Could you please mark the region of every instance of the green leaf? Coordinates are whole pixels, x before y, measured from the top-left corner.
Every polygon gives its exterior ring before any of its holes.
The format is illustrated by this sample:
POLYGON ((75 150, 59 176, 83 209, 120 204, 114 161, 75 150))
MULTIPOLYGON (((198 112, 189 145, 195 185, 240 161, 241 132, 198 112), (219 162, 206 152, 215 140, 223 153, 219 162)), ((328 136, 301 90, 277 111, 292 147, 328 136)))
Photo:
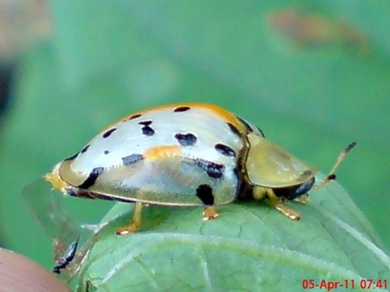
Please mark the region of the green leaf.
POLYGON ((333 182, 324 189, 312 193, 310 202, 305 206, 298 203, 289 203, 293 208, 301 213, 302 219, 298 222, 290 220, 265 204, 257 202, 238 202, 219 207, 220 217, 216 220, 205 222, 201 220, 202 208, 180 208, 151 206, 144 209, 144 220, 141 230, 129 235, 115 236, 115 227, 129 223, 122 216, 128 212, 132 205, 122 203, 115 205, 103 221, 109 221, 119 216, 123 219, 111 225, 111 232, 106 232, 95 244, 82 265, 78 280, 79 291, 101 289, 107 291, 190 291, 194 290, 205 291, 239 291, 295 291, 302 290, 303 281, 313 279, 319 285, 321 280, 343 283, 354 280, 357 289, 361 279, 389 279, 390 258, 381 249, 377 237, 363 215, 337 183, 333 182))

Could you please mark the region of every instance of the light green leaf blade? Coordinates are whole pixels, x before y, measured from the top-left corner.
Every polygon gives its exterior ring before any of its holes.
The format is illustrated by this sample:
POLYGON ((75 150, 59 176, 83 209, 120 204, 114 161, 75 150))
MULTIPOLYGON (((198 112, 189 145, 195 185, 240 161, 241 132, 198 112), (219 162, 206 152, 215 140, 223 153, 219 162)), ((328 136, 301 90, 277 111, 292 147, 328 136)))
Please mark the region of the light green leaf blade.
MULTIPOLYGON (((201 221, 201 208, 174 208, 150 206, 144 209, 144 223, 141 230, 133 234, 118 236, 114 234, 115 227, 128 222, 114 220, 111 231, 100 238, 91 250, 82 266, 78 280, 79 289, 102 289, 106 291, 118 291, 124 289, 143 291, 151 290, 166 291, 211 290, 278 291, 297 291, 302 289, 303 281, 313 279, 319 285, 322 280, 343 283, 354 280, 357 289, 361 279, 389 279, 390 259, 381 248, 380 242, 365 218, 338 183, 332 183, 325 189, 312 193, 312 199, 306 206, 291 202, 292 207, 301 213, 302 219, 298 222, 289 220, 265 204, 254 202, 240 202, 220 207, 220 219, 208 222, 201 221)), ((102 221, 106 221, 128 212, 131 205, 125 204, 117 204, 102 221)))

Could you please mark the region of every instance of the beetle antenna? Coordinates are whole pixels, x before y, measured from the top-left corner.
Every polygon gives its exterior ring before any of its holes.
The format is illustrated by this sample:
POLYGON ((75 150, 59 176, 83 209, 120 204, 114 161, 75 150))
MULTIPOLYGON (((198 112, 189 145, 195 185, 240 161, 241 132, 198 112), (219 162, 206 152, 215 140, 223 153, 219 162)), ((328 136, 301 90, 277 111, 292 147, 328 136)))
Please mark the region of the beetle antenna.
POLYGON ((321 187, 323 187, 328 183, 331 181, 336 179, 335 171, 340 165, 349 151, 353 149, 356 145, 357 144, 356 142, 352 142, 340 153, 333 167, 329 173, 326 178, 312 188, 316 190, 323 188, 321 187))

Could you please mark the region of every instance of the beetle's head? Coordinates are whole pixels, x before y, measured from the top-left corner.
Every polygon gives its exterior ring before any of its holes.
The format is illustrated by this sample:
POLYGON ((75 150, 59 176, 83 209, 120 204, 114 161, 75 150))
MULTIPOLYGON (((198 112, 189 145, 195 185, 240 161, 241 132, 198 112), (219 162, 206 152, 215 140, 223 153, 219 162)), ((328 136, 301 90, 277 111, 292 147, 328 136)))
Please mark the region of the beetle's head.
POLYGON ((271 142, 262 137, 255 135, 249 134, 248 139, 250 146, 248 152, 246 163, 246 169, 249 182, 253 185, 272 189, 278 197, 282 197, 291 200, 299 197, 305 194, 312 188, 315 181, 316 168, 298 159, 271 142))
POLYGON ((305 182, 299 185, 290 187, 280 188, 273 189, 273 190, 276 195, 276 196, 290 200, 293 200, 302 196, 303 195, 307 194, 312 188, 315 182, 315 178, 313 176, 312 178, 305 182))
POLYGON ((346 154, 356 146, 355 142, 350 143, 339 155, 333 167, 326 178, 314 186, 315 180, 315 175, 318 169, 300 160, 266 139, 253 133, 247 135, 249 145, 246 163, 245 164, 247 177, 250 184, 254 186, 258 186, 265 189, 270 187, 278 197, 284 198, 291 200, 298 198, 307 193, 312 189, 319 189, 323 187, 330 181, 336 179, 335 171, 343 160, 346 154))

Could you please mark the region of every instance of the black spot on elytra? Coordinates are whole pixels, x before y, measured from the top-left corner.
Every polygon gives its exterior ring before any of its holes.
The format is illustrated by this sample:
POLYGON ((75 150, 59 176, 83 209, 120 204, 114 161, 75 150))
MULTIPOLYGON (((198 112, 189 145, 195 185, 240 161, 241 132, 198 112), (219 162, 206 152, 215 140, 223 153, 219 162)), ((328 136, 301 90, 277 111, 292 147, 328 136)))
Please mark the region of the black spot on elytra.
POLYGON ((99 175, 103 173, 104 169, 103 167, 97 167, 92 170, 87 178, 82 184, 78 186, 81 189, 87 189, 95 184, 96 181, 99 176, 99 175))
POLYGON ((224 169, 224 167, 223 165, 208 161, 201 159, 197 159, 196 162, 197 166, 201 168, 206 171, 206 172, 209 177, 217 179, 218 178, 222 177, 224 169))
POLYGON ((184 112, 189 110, 191 108, 187 106, 180 106, 182 107, 178 107, 174 109, 174 112, 184 112))
POLYGON ((184 134, 177 133, 174 137, 175 137, 181 146, 190 146, 195 144, 197 140, 196 136, 190 133, 184 134))
POLYGON ((151 136, 154 135, 155 131, 150 127, 148 126, 146 126, 141 129, 143 134, 143 135, 147 136, 151 136))
POLYGON ((79 152, 78 152, 73 155, 63 160, 66 161, 73 160, 78 156, 79 152))
POLYGON ((110 153, 110 151, 109 150, 105 150, 104 153, 106 155, 110 153))
POLYGON ((85 153, 88 149, 90 146, 91 145, 86 145, 81 151, 81 153, 85 153))
POLYGON ((132 154, 124 157, 122 157, 123 165, 129 165, 139 161, 143 159, 144 159, 143 155, 139 154, 132 154))
POLYGON ((113 128, 105 132, 102 136, 104 138, 108 138, 115 130, 116 132, 116 128, 113 128))
POLYGON ((127 119, 129 120, 132 120, 138 118, 142 116, 142 114, 135 114, 131 116, 127 119))
POLYGON ((236 135, 240 137, 241 139, 241 135, 242 136, 240 132, 233 124, 229 123, 227 123, 227 124, 232 132, 236 135))
POLYGON ((150 127, 150 126, 152 123, 152 121, 142 121, 144 122, 140 122, 137 124, 144 126, 141 128, 143 135, 147 136, 151 136, 154 135, 155 132, 153 128, 150 127))
POLYGON ((218 152, 225 156, 235 157, 236 155, 235 151, 233 149, 226 145, 219 143, 214 146, 214 147, 218 152))
POLYGON ((139 125, 148 126, 152 124, 152 121, 148 120, 149 121, 143 121, 138 123, 139 125))
POLYGON ((241 118, 242 117, 236 116, 240 121, 246 128, 248 132, 253 132, 253 128, 248 124, 248 122, 241 118))
POLYGON ((200 184, 196 190, 196 196, 201 200, 203 204, 209 206, 214 205, 215 198, 214 197, 212 189, 209 185, 205 184, 202 184, 201 186, 200 184))

